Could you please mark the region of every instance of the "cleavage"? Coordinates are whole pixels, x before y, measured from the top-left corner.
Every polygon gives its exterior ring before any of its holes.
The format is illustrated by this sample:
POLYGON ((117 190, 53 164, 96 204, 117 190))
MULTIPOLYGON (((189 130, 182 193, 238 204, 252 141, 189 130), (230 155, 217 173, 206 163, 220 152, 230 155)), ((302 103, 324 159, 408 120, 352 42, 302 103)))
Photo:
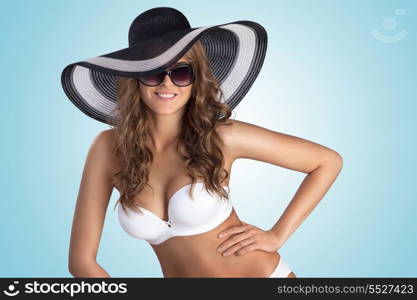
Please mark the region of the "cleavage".
MULTIPOLYGON (((156 208, 162 205, 155 203, 154 205, 150 206, 143 206, 139 204, 139 208, 144 208, 153 214, 165 223, 169 221, 169 217, 168 210, 170 203, 179 191, 187 188, 191 188, 191 186, 192 182, 187 181, 189 182, 182 182, 182 184, 181 185, 177 183, 175 185, 175 190, 171 191, 169 195, 164 199, 166 200, 160 200, 158 196, 156 196, 152 198, 152 190, 149 194, 149 199, 152 199, 151 201, 154 201, 159 203, 159 201, 164 201, 163 205, 163 214, 162 212, 163 217, 161 217, 161 213, 158 212, 158 208, 156 208)), ((165 188, 165 190, 171 190, 171 188, 165 188)), ((156 190, 155 186, 154 189, 156 190)), ((147 194, 146 197, 148 198, 147 194)), ((172 183, 171 186, 173 185, 172 183)))
POLYGON ((154 214, 160 219, 165 222, 169 221, 168 208, 171 200, 175 193, 186 185, 190 183, 191 179, 185 172, 184 167, 185 167, 184 162, 175 151, 167 151, 162 155, 154 154, 154 159, 150 169, 148 184, 153 188, 153 190, 148 186, 143 190, 144 194, 141 198, 146 206, 141 206, 154 214))

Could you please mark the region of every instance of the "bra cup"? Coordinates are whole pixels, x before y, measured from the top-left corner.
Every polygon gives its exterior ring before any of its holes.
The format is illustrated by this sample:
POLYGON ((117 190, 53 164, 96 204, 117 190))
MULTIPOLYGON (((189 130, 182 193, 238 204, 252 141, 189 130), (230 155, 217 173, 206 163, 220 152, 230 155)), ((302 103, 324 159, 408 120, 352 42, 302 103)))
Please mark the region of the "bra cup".
POLYGON ((147 211, 143 210, 143 214, 139 214, 127 207, 126 208, 128 212, 127 214, 123 211, 122 206, 118 203, 118 216, 121 227, 131 236, 135 238, 149 240, 153 240, 158 238, 162 235, 165 234, 166 228, 159 220, 150 215, 147 211))
POLYGON ((219 214, 220 204, 221 203, 216 194, 210 195, 205 189, 203 185, 195 185, 191 199, 188 193, 191 191, 191 187, 187 189, 182 190, 174 196, 169 207, 169 215, 173 226, 177 229, 201 228, 205 224, 209 223, 219 214))

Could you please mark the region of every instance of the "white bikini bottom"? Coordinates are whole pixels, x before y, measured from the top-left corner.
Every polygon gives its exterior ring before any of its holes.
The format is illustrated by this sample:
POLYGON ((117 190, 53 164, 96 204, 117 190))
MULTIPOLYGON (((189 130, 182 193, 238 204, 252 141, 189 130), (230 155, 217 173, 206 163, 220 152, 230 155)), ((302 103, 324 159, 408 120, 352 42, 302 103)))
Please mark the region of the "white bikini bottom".
POLYGON ((288 264, 284 261, 281 255, 280 254, 280 259, 278 264, 274 271, 273 272, 269 277, 269 278, 274 277, 274 278, 279 277, 288 277, 288 276, 291 272, 292 271, 288 264))

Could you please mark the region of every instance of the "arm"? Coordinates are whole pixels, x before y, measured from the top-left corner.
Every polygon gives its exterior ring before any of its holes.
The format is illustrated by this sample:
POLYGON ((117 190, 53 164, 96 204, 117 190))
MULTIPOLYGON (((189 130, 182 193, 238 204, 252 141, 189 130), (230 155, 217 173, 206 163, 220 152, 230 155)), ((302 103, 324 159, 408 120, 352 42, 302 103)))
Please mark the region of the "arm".
POLYGON ((89 149, 84 168, 77 200, 72 227, 68 265, 70 273, 75 277, 110 277, 108 273, 96 262, 96 257, 99 243, 103 227, 105 215, 112 191, 113 187, 111 173, 112 168, 111 161, 111 130, 106 130, 97 135, 89 149))
POLYGON ((328 190, 333 183, 340 172, 343 163, 342 158, 338 153, 333 150, 313 142, 293 136, 273 131, 251 124, 235 120, 233 120, 233 124, 225 142, 232 155, 232 160, 240 158, 247 158, 262 161, 293 170, 303 172, 307 174, 295 195, 281 217, 270 230, 277 236, 281 246, 312 211, 328 190))
POLYGON ((274 232, 280 242, 280 248, 298 227, 317 205, 324 196, 331 186, 340 172, 342 165, 342 159, 338 154, 334 154, 334 156, 329 155, 329 159, 323 163, 307 175, 304 179, 293 198, 278 221, 274 225, 270 230, 274 232))

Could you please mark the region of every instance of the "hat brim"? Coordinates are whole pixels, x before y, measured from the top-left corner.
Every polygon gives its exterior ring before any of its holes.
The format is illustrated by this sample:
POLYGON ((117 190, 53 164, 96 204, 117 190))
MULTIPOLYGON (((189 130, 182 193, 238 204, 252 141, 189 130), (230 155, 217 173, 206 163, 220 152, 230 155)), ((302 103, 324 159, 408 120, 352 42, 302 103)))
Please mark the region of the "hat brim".
POLYGON ((133 46, 71 64, 65 67, 61 75, 61 82, 65 93, 75 106, 90 117, 103 123, 112 124, 116 113, 117 93, 117 76, 137 78, 141 76, 161 72, 179 59, 191 48, 195 41, 199 40, 203 43, 212 72, 220 84, 223 98, 219 100, 235 108, 247 93, 261 70, 266 53, 267 45, 267 34, 265 29, 258 23, 251 21, 238 21, 218 25, 193 28, 171 32, 145 44, 133 46), (163 45, 156 42, 164 40, 163 45), (152 48, 152 52, 147 51, 152 48))

